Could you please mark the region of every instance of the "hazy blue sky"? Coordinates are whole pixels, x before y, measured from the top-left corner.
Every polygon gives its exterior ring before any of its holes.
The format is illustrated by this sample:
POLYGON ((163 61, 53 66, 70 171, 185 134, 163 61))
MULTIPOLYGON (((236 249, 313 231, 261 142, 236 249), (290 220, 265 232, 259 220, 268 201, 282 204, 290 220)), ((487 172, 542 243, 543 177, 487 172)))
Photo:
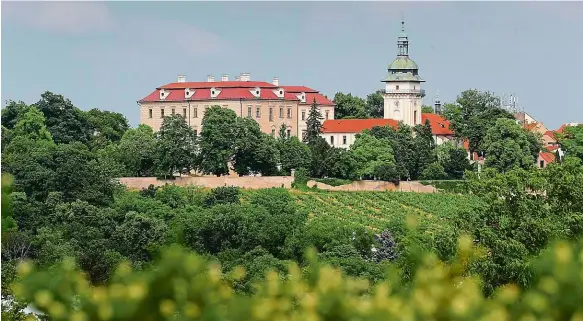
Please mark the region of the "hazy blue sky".
POLYGON ((462 90, 473 88, 501 93, 516 93, 519 104, 552 129, 565 122, 583 121, 581 95, 583 88, 583 2, 215 2, 41 2, 9 3, 2 1, 2 100, 12 99, 35 103, 43 91, 48 90, 65 95, 82 109, 97 108, 122 112, 134 126, 140 121, 136 101, 147 95, 156 87, 176 80, 176 74, 185 74, 188 80, 203 81, 209 73, 220 79, 221 73, 228 73, 231 78, 242 72, 250 72, 252 80, 270 81, 276 75, 282 85, 308 85, 331 97, 338 91, 349 92, 363 97, 381 87, 387 66, 396 56, 396 40, 399 32, 401 15, 404 14, 410 41, 410 54, 420 67, 420 74, 426 81, 425 104, 431 104, 437 89, 443 101, 453 101, 462 90))

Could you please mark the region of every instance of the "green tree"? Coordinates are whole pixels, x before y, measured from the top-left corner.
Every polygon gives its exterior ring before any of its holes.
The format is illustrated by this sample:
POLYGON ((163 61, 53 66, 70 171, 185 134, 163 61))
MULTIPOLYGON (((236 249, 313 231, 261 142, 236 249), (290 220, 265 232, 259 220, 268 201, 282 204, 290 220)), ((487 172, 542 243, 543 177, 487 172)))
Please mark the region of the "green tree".
POLYGON ((435 112, 433 107, 428 105, 422 105, 422 113, 433 113, 435 112))
POLYGON ((388 139, 390 142, 394 152, 395 164, 399 178, 400 179, 405 178, 410 176, 410 169, 416 167, 414 144, 411 127, 408 126, 401 122, 400 121, 397 130, 390 126, 376 126, 371 129, 370 134, 380 139, 388 139))
POLYGON ((384 114, 384 99, 383 95, 384 91, 382 89, 368 95, 366 101, 365 109, 368 116, 367 118, 383 118, 384 114))
POLYGON ((91 144, 93 148, 101 148, 112 143, 119 142, 124 134, 129 128, 128 122, 124 115, 120 113, 98 110, 100 109, 93 108, 85 113, 89 126, 93 134, 91 144))
POLYGON ((564 149, 566 154, 570 156, 577 157, 583 160, 583 125, 576 126, 568 126, 564 129, 563 133, 556 133, 559 142, 562 149, 564 149))
POLYGON ((352 95, 353 94, 346 94, 339 92, 334 95, 335 111, 335 119, 360 118, 367 118, 366 103, 363 99, 352 95))
POLYGON ((437 162, 430 164, 425 167, 425 168, 422 172, 420 178, 424 180, 442 180, 447 178, 447 175, 445 171, 443 166, 438 162, 437 162))
POLYGON ((40 140, 53 141, 52 136, 45 126, 45 120, 44 116, 38 109, 34 107, 29 107, 27 112, 22 115, 14 127, 12 134, 15 135, 29 138, 33 140, 40 140))
POLYGON ((329 150, 324 160, 326 176, 336 178, 353 179, 356 175, 357 162, 350 151, 346 150, 342 148, 338 148, 334 147, 329 150))
POLYGON ((487 130, 495 125, 497 118, 515 119, 513 115, 499 106, 501 106, 500 99, 489 92, 481 92, 473 89, 462 92, 457 99, 456 104, 445 104, 443 113, 446 119, 450 120, 450 127, 454 132, 457 137, 468 139, 470 152, 483 152, 482 142, 487 130))
POLYGON ((264 175, 269 175, 273 174, 278 170, 276 168, 279 158, 276 140, 269 135, 263 133, 255 120, 247 118, 237 118, 234 131, 234 149, 232 162, 233 168, 240 176, 247 175, 251 172, 260 172, 264 175))
POLYGON ((117 157, 118 161, 123 164, 125 168, 131 176, 150 176, 154 175, 154 170, 156 162, 156 139, 152 128, 141 123, 137 128, 127 130, 123 135, 119 143, 117 150, 117 157))
POLYGON ((415 136, 413 139, 413 159, 409 162, 410 166, 408 170, 411 179, 416 180, 421 176, 425 168, 436 161, 435 150, 435 142, 432 133, 430 122, 427 119, 424 125, 418 125, 414 127, 415 136))
POLYGON ((279 134, 278 136, 280 141, 284 141, 288 138, 287 135, 287 128, 285 124, 283 122, 280 126, 278 133, 279 134))
POLYGON ((22 115, 23 116, 28 110, 29 106, 25 103, 21 101, 15 102, 17 101, 8 100, 5 107, 1 111, 1 125, 9 129, 13 129, 16 124, 22 115))
POLYGON ((309 145, 313 145, 316 139, 320 137, 321 127, 322 129, 322 123, 323 117, 317 107, 316 100, 315 97, 310 109, 306 122, 306 126, 307 126, 305 135, 303 141, 309 145))
POLYGON ((375 171, 378 166, 389 164, 394 164, 395 160, 393 155, 393 151, 389 140, 385 139, 379 139, 369 133, 371 132, 365 130, 361 134, 357 134, 355 142, 351 147, 351 152, 357 162, 358 167, 356 172, 358 176, 369 179, 374 177, 375 171))
MULTIPOLYGON (((509 119, 498 119, 493 127, 488 130, 484 138, 482 147, 485 152, 485 166, 493 168, 501 172, 506 172, 514 168, 522 168, 527 169, 532 167, 535 163, 535 159, 531 150, 531 144, 524 129, 513 120, 509 119)), ((536 153, 540 152, 537 149, 536 153)))
POLYGON ((237 121, 237 116, 234 111, 218 106, 211 106, 206 112, 202 122, 202 129, 199 143, 200 149, 200 158, 199 168, 203 173, 208 174, 212 173, 217 176, 228 174, 229 170, 228 164, 231 160, 233 154, 234 144, 234 132, 237 121))
POLYGON ((43 113, 46 121, 47 128, 52 135, 56 144, 67 143, 77 141, 87 144, 90 142, 93 133, 84 112, 73 105, 70 100, 65 98, 61 95, 54 94, 47 91, 41 95, 41 99, 37 103, 33 105, 43 113))
POLYGON ((193 130, 185 121, 184 117, 177 115, 172 115, 165 118, 160 129, 156 135, 157 164, 161 171, 166 175, 173 176, 176 171, 183 173, 189 173, 195 166, 197 151, 196 137, 193 130))
POLYGON ((330 147, 326 141, 323 137, 318 136, 313 139, 309 145, 310 149, 311 158, 310 163, 310 171, 312 177, 321 177, 325 175, 326 165, 322 160, 325 159, 330 147))
POLYGON ((281 170, 285 173, 290 173, 292 169, 310 168, 311 160, 311 151, 309 147, 305 144, 300 141, 296 136, 292 136, 291 138, 278 141, 278 147, 280 156, 281 170))

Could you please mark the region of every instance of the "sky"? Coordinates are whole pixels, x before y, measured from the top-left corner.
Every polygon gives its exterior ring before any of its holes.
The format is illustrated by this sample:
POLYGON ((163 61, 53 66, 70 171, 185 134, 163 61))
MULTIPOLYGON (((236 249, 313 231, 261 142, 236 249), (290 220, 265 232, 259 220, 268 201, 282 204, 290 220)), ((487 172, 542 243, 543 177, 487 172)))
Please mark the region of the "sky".
POLYGON ((231 79, 243 72, 251 72, 251 79, 271 82, 277 76, 281 85, 303 85, 316 89, 331 98, 338 91, 363 97, 384 86, 380 81, 387 75, 387 66, 397 55, 396 43, 403 16, 410 43, 409 55, 419 66, 419 74, 426 80, 424 104, 432 104, 437 91, 442 102, 453 102, 462 91, 472 89, 516 96, 518 105, 549 128, 554 129, 567 122, 583 122, 583 106, 581 99, 583 82, 583 2, 162 2, 1 2, 1 98, 3 107, 8 99, 35 103, 44 91, 62 94, 83 110, 95 108, 123 113, 134 127, 139 123, 139 107, 136 102, 150 93, 157 87, 175 81, 178 74, 186 75, 186 81, 205 81, 208 73, 219 79, 225 72, 231 79))

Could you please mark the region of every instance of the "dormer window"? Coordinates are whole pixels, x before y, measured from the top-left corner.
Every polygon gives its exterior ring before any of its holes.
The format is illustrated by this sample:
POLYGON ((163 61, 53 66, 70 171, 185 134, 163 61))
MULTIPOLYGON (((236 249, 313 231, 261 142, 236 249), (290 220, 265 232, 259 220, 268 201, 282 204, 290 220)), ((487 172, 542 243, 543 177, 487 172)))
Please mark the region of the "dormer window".
POLYGON ((185 91, 185 99, 189 99, 194 95, 195 91, 188 88, 186 88, 185 91))
POLYGON ((279 92, 280 95, 283 95, 283 91, 281 89, 279 92))
POLYGON ((261 94, 261 89, 258 87, 253 88, 255 89, 250 90, 250 93, 253 95, 257 98, 259 98, 261 94))
POLYGON ((212 98, 216 98, 221 92, 222 91, 217 88, 213 87, 210 89, 211 97, 212 98))
POLYGON ((165 99, 169 96, 170 92, 163 90, 165 89, 160 89, 159 94, 159 99, 161 100, 165 99))

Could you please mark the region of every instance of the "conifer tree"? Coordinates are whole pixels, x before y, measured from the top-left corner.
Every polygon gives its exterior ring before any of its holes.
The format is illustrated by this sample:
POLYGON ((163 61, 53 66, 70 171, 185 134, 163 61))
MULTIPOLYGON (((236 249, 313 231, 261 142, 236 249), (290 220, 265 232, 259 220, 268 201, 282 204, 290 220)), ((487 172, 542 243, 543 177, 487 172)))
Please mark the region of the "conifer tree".
POLYGON ((316 103, 316 99, 314 98, 306 123, 307 127, 306 133, 303 139, 304 142, 310 145, 320 136, 320 132, 322 127, 322 122, 323 117, 317 107, 316 103))

